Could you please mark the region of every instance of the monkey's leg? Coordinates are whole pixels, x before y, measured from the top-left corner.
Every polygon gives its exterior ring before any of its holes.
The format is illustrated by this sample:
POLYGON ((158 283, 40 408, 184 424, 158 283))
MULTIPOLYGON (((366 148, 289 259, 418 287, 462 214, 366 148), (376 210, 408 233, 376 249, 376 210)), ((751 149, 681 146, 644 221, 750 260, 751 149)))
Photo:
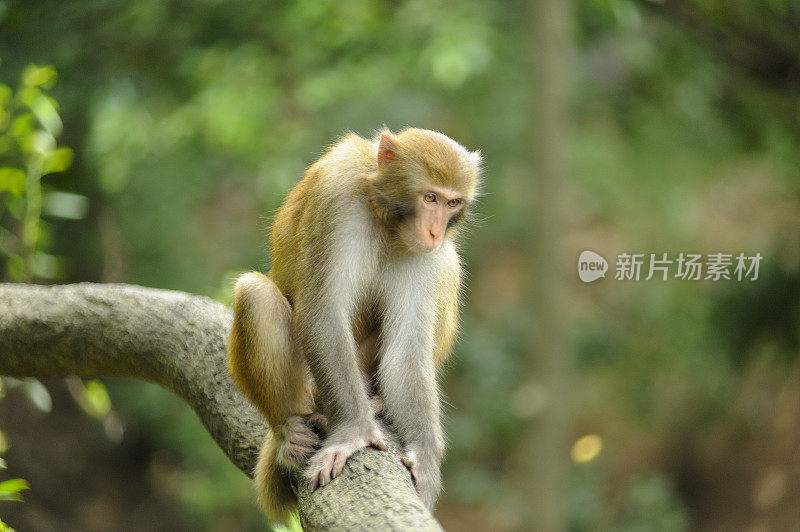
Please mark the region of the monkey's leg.
POLYGON ((271 279, 261 273, 251 272, 241 276, 237 281, 234 292, 234 322, 229 341, 229 364, 232 374, 241 388, 262 413, 273 431, 277 447, 274 458, 288 467, 302 467, 307 459, 321 444, 320 435, 309 422, 309 414, 313 411, 312 381, 304 360, 297 351, 292 338, 291 326, 292 314, 291 306, 271 279))

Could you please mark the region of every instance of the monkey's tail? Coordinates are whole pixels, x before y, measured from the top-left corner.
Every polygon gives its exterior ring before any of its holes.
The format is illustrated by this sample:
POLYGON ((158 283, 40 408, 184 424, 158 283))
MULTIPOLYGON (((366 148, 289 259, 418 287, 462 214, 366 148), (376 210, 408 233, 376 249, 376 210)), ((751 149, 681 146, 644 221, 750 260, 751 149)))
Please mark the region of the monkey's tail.
POLYGON ((297 497, 291 485, 290 474, 288 470, 281 467, 278 462, 277 457, 281 442, 270 431, 267 435, 255 469, 254 478, 258 499, 267 516, 271 521, 279 523, 284 522, 288 519, 290 512, 297 507, 297 497))

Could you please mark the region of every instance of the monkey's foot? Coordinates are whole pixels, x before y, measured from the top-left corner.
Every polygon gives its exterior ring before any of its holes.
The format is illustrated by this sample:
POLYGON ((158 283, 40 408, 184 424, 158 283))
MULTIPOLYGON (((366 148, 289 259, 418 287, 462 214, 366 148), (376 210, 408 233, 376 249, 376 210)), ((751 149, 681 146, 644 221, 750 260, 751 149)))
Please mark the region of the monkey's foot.
POLYGON ((441 488, 441 475, 437 461, 434 460, 429 463, 418 458, 418 454, 413 450, 408 449, 401 458, 402 462, 409 470, 418 493, 424 504, 432 511, 441 488))
POLYGON ((381 450, 387 450, 388 447, 378 426, 373 421, 358 427, 339 427, 330 435, 325 444, 310 460, 306 472, 306 477, 309 481, 309 488, 312 492, 318 487, 324 486, 341 473, 348 458, 361 449, 371 445, 381 450))
POLYGON ((408 468, 411 474, 413 480, 416 486, 417 476, 416 455, 413 451, 409 451, 404 454, 401 458, 402 463, 408 468))
POLYGON ((327 426, 327 419, 321 414, 316 413, 308 416, 295 415, 288 417, 281 429, 282 442, 278 454, 278 460, 285 465, 292 468, 299 469, 305 465, 312 454, 323 445, 319 432, 323 435, 327 426))

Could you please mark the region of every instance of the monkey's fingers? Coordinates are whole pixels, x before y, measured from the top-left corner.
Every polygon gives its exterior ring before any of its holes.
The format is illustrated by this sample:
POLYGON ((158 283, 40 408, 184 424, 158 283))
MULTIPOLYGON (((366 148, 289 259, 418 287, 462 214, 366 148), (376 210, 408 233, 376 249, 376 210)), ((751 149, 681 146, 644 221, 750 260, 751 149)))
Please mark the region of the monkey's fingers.
POLYGON ((338 451, 335 455, 335 459, 333 464, 332 473, 332 478, 336 478, 342 471, 349 456, 349 454, 344 451, 338 451))

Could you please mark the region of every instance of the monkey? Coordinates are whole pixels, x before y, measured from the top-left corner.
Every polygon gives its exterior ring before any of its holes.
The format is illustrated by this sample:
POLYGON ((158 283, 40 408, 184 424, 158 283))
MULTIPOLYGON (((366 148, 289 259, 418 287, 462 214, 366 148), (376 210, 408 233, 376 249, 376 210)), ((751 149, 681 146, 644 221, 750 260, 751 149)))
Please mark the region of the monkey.
POLYGON ((478 195, 481 178, 481 153, 468 150, 442 133, 409 127, 396 134, 385 128, 370 140, 352 133, 343 137, 313 164, 286 197, 270 230, 271 267, 267 275, 255 271, 241 275, 234 286, 234 320, 228 343, 228 365, 234 380, 261 412, 271 429, 261 450, 254 474, 259 501, 270 520, 283 522, 297 502, 290 471, 301 470, 312 491, 329 483, 343 471, 347 458, 366 446, 388 449, 377 413, 386 419, 403 444, 402 462, 409 470, 421 500, 432 511, 441 488, 440 466, 445 444, 441 421, 437 373, 451 352, 457 331, 462 269, 457 247, 459 234, 478 195))

